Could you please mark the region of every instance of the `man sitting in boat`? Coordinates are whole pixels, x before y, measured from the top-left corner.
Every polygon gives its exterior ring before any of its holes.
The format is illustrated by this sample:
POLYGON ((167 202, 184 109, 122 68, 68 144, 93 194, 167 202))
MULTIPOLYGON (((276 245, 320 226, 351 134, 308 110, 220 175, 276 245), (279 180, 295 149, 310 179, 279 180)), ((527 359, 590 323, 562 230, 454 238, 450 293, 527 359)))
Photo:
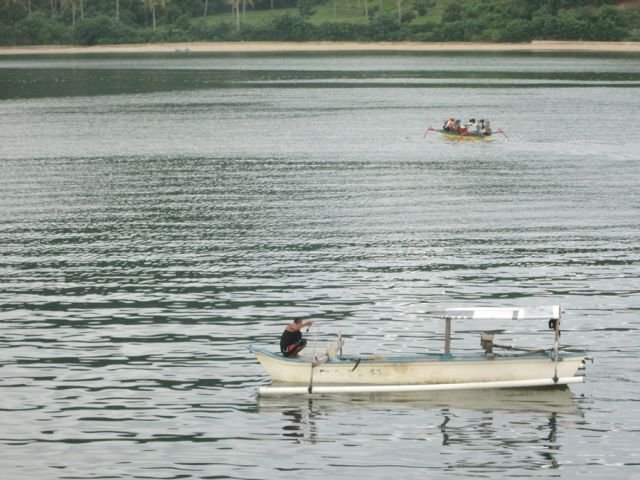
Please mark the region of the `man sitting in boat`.
POLYGON ((490 125, 490 121, 488 120, 483 120, 483 131, 484 135, 489 136, 492 134, 492 130, 490 125))
POLYGON ((301 330, 305 327, 309 327, 313 324, 312 320, 303 323, 301 319, 295 319, 294 322, 287 325, 280 339, 280 350, 285 357, 297 358, 299 357, 299 353, 306 345, 307 341, 302 336, 301 330))
POLYGON ((443 128, 444 131, 454 131, 455 126, 455 122, 454 118, 450 118, 450 119, 445 121, 443 128))

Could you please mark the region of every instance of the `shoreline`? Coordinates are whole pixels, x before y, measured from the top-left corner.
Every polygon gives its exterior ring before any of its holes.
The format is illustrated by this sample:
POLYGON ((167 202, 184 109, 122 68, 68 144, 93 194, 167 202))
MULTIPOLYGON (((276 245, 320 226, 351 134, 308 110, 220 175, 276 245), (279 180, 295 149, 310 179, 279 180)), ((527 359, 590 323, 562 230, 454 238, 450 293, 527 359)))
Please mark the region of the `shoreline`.
POLYGON ((434 43, 412 42, 326 42, 322 41, 310 42, 268 42, 198 42, 131 44, 86 46, 60 45, 0 47, 0 56, 17 55, 39 55, 119 53, 172 53, 176 52, 215 53, 279 53, 302 52, 566 52, 640 53, 640 42, 603 42, 535 41, 528 43, 480 43, 446 42, 434 43))

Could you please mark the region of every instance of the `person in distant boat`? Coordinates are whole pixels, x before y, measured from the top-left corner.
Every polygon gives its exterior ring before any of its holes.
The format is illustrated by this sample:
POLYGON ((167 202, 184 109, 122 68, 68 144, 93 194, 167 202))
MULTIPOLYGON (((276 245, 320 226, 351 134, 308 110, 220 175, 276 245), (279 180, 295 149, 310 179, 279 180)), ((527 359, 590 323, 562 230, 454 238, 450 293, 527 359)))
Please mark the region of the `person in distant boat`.
POLYGON ((280 348, 281 352, 285 357, 298 358, 299 356, 299 352, 305 347, 307 342, 306 339, 302 338, 302 334, 301 330, 305 327, 310 327, 315 322, 311 321, 304 322, 300 319, 295 319, 293 323, 288 324, 282 334, 280 341, 280 348))
POLYGON ((472 118, 466 126, 467 130, 471 133, 474 134, 478 134, 479 132, 479 127, 474 118, 472 118))
POLYGON ((461 122, 460 120, 456 120, 457 129, 457 133, 461 135, 466 135, 470 132, 467 129, 466 125, 461 124, 461 122))
POLYGON ((455 120, 452 118, 450 118, 450 119, 446 121, 444 126, 443 130, 448 131, 453 131, 455 127, 455 120))
POLYGON ((490 121, 489 120, 485 120, 484 123, 484 135, 489 136, 492 134, 492 130, 491 128, 490 121))

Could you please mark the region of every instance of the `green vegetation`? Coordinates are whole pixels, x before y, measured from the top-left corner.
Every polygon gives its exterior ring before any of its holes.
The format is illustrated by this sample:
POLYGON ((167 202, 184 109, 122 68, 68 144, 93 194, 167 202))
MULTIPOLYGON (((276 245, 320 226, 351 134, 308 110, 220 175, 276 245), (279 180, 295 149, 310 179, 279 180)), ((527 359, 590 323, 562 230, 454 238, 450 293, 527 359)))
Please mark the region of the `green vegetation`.
POLYGON ((310 41, 315 40, 338 41, 399 41, 406 40, 436 42, 449 41, 526 42, 536 39, 603 41, 640 40, 640 1, 587 0, 414 0, 0 0, 0 45, 74 44, 90 45, 99 44, 198 41, 310 41))

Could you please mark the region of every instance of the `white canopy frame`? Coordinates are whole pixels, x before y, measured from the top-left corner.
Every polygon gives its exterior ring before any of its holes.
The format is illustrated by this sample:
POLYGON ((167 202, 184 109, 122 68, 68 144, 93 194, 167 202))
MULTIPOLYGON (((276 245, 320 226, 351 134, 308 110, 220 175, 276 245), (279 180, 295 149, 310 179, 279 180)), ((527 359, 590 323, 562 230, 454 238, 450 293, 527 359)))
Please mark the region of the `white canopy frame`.
POLYGON ((557 367, 559 347, 560 329, 560 320, 562 313, 562 309, 560 305, 554 305, 552 306, 516 307, 503 307, 499 308, 487 307, 472 307, 452 308, 445 310, 443 317, 445 320, 445 334, 444 355, 450 355, 451 346, 452 320, 479 320, 483 321, 488 320, 543 320, 548 322, 549 328, 554 328, 553 357, 556 372, 554 378, 557 379, 557 367))
POLYGON ((501 308, 483 307, 456 308, 446 309, 444 316, 445 319, 495 320, 526 320, 530 319, 537 320, 550 320, 552 319, 559 320, 562 312, 559 304, 554 306, 526 307, 527 308, 517 307, 505 307, 501 308))

